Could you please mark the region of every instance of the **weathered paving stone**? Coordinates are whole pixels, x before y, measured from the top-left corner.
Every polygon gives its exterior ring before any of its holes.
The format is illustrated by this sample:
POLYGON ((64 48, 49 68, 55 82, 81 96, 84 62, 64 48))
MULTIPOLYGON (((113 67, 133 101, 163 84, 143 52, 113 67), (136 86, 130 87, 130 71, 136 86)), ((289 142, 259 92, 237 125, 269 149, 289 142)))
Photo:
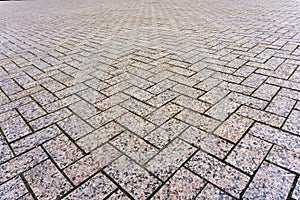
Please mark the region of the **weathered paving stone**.
POLYGON ((180 121, 175 119, 171 119, 155 130, 149 134, 145 137, 145 140, 147 140, 151 143, 160 148, 164 147, 166 145, 173 139, 179 135, 182 131, 188 127, 188 125, 180 121))
POLYGON ((13 154, 6 141, 5 142, 5 138, 1 135, 0 136, 0 163, 2 163, 7 160, 13 157, 13 154))
POLYGON ((266 100, 271 100, 272 98, 277 92, 280 88, 277 86, 272 85, 268 84, 262 84, 253 94, 252 96, 266 100))
POLYGON ((187 167, 204 178, 213 183, 222 189, 234 196, 238 198, 243 189, 245 188, 249 180, 249 177, 229 166, 201 151, 199 151, 187 162, 186 167, 187 167))
POLYGON ((17 199, 22 196, 28 192, 22 180, 18 175, 17 177, 16 177, 1 185, 0 186, 0 193, 1 199, 9 200, 13 200, 17 199))
POLYGON ((79 184, 107 165, 121 155, 121 153, 109 144, 106 144, 93 151, 88 155, 85 156, 71 165, 64 169, 64 171, 66 174, 75 185, 79 184))
POLYGON ((264 162, 259 169, 255 176, 253 180, 250 184, 245 193, 243 196, 244 199, 286 199, 288 195, 289 191, 294 179, 295 175, 290 172, 280 168, 276 166, 269 163, 264 162))
POLYGON ((183 108, 177 105, 170 103, 162 107, 161 107, 152 113, 147 116, 147 119, 151 122, 157 125, 160 125, 169 119, 174 116, 183 109, 183 108))
POLYGON ((251 174, 255 171, 262 161, 267 154, 269 150, 271 147, 271 143, 266 142, 255 137, 247 134, 238 144, 229 155, 226 160, 226 161, 230 163, 236 167, 241 169, 241 170, 250 174, 251 174))
POLYGON ((285 97, 281 96, 277 95, 279 96, 274 97, 272 101, 270 103, 266 109, 266 111, 273 113, 274 113, 280 116, 287 117, 290 112, 295 104, 296 102, 295 100, 285 97))
POLYGON ((120 126, 114 122, 112 122, 94 131, 78 140, 76 143, 87 152, 89 152, 106 142, 122 132, 124 129, 120 126))
POLYGON ((172 102, 186 108, 188 108, 197 112, 203 113, 204 112, 210 107, 210 104, 206 103, 207 102, 200 101, 196 99, 181 95, 174 100, 172 102))
POLYGON ((172 99, 176 98, 179 94, 176 93, 172 91, 168 90, 154 97, 147 101, 147 103, 148 103, 153 106, 157 107, 161 107, 162 105, 167 103, 171 101, 172 99))
POLYGON ((226 200, 233 200, 234 198, 230 196, 221 190, 214 186, 210 184, 207 184, 205 187, 197 197, 196 200, 205 200, 209 197, 212 200, 221 200, 219 199, 226 200))
POLYGON ((115 185, 106 177, 103 174, 99 173, 90 179, 78 188, 64 198, 66 200, 84 199, 82 198, 91 199, 102 199, 106 197, 108 195, 115 189, 116 189, 116 185, 115 185))
POLYGON ((300 135, 300 125, 299 121, 300 117, 300 111, 294 110, 290 113, 290 114, 287 120, 284 124, 283 129, 291 132, 295 134, 300 135))
POLYGON ((194 199, 194 198, 204 185, 205 181, 196 175, 184 168, 180 168, 170 180, 157 192, 153 198, 154 199, 194 199))
POLYGON ((73 162, 83 156, 82 152, 75 144, 71 142, 69 138, 62 134, 49 141, 44 144, 43 145, 46 150, 61 169, 65 167, 73 162))
POLYGON ((189 143, 194 145, 204 150, 217 156, 217 157, 224 158, 225 156, 233 146, 234 145, 214 135, 205 132, 198 129, 194 127, 190 127, 181 134, 180 138, 181 138, 189 143))
POLYGON ((50 160, 47 160, 42 163, 36 166, 24 174, 25 178, 31 186, 32 189, 36 195, 38 199, 55 199, 60 196, 61 196, 71 189, 72 187, 65 177, 64 177, 50 160))
POLYGON ((150 161, 146 164, 146 168, 154 174, 163 180, 165 180, 181 165, 189 158, 196 149, 187 143, 182 141, 183 140, 176 139, 167 147, 160 152, 150 161))
POLYGON ((96 107, 100 109, 101 110, 105 110, 118 104, 128 99, 129 97, 129 96, 123 93, 118 93, 116 94, 115 94, 109 97, 99 101, 100 102, 96 103, 96 107))
POLYGON ((125 131, 110 142, 115 146, 115 147, 123 152, 129 157, 134 160, 138 163, 143 164, 156 154, 158 153, 158 150, 143 140, 132 134, 127 131, 125 131))
POLYGON ((18 109, 24 118, 28 121, 30 121, 39 117, 46 114, 46 112, 37 104, 38 103, 32 102, 31 103, 24 105, 18 108, 18 109))
POLYGON ((299 199, 300 197, 300 181, 298 180, 297 184, 293 192, 292 197, 296 199, 299 199))
POLYGON ((216 87, 212 89, 200 97, 199 99, 209 103, 214 104, 216 103, 228 94, 229 92, 228 90, 216 87))
POLYGON ((145 170, 136 164, 128 158, 125 156, 123 156, 118 159, 112 163, 106 168, 105 167, 105 172, 110 176, 114 178, 118 184, 122 187, 132 196, 137 199, 145 199, 162 183, 157 179, 151 175, 145 170), (141 191, 140 188, 144 188, 141 191))

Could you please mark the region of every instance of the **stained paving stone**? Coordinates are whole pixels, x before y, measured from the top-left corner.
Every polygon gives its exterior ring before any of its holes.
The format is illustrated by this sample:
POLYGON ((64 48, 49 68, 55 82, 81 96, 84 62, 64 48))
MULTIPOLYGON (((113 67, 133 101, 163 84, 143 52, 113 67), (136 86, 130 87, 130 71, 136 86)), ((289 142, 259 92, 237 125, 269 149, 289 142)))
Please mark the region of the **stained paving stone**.
POLYGON ((226 161, 230 163, 234 166, 241 169, 241 170, 250 174, 254 174, 253 173, 258 167, 263 160, 266 155, 271 147, 271 144, 255 137, 247 134, 237 145, 229 155, 226 160, 226 161))
POLYGON ((187 162, 186 167, 190 169, 202 177, 213 183, 219 187, 237 198, 238 198, 243 189, 245 188, 250 178, 244 174, 237 170, 229 166, 207 154, 201 151, 199 151, 187 162))
POLYGON ((183 140, 175 139, 171 144, 156 155, 152 160, 147 163, 146 168, 154 174, 163 180, 165 180, 181 165, 194 153, 196 149, 187 143, 182 141, 183 140))
POLYGON ((136 199, 145 199, 162 183, 157 179, 151 175, 147 171, 136 164, 128 158, 125 156, 123 156, 118 159, 112 163, 106 168, 105 167, 105 172, 110 176, 114 178, 118 184, 122 187, 132 196, 136 199), (140 189, 143 188, 142 190, 140 189))
POLYGON ((16 194, 16 199, 44 199, 67 198, 124 199, 171 198, 226 199, 247 199, 285 199, 288 192, 290 198, 299 199, 299 186, 294 187, 299 178, 299 134, 300 90, 299 75, 300 55, 297 13, 300 5, 298 1, 287 0, 280 4, 267 0, 258 3, 252 0, 239 4, 232 0, 224 1, 188 1, 168 0, 155 2, 124 0, 117 3, 106 0, 99 2, 94 0, 65 2, 44 0, 42 4, 36 1, 25 1, 21 3, 2 2, 0 8, 0 118, 0 195, 4 190, 4 186, 21 177, 27 187, 23 194, 12 191, 4 194, 16 194), (270 189, 271 181, 260 187, 257 180, 277 177, 275 182, 282 185, 279 189, 270 189), (109 185, 113 182, 112 188, 97 184, 103 181, 109 185), (291 173, 291 180, 283 173, 291 173), (150 180, 150 184, 138 181, 150 180), (25 176, 30 173, 30 180, 25 176), (108 166, 112 167, 108 173, 108 166))
POLYGON ((112 191, 116 189, 116 185, 115 185, 106 177, 103 174, 99 173, 90 179, 72 192, 63 199, 69 200, 82 199, 102 199, 109 195, 112 191))
POLYGON ((295 175, 290 172, 280 168, 276 166, 269 163, 264 162, 259 169, 255 176, 253 180, 250 184, 245 193, 243 196, 243 199, 286 199, 288 195, 289 191, 294 179, 295 175))
POLYGON ((147 140, 151 143, 160 148, 164 147, 166 145, 172 140, 179 135, 182 131, 188 127, 188 125, 180 121, 175 119, 172 119, 170 120, 149 134, 145 137, 145 140, 147 140))
POLYGON ((143 164, 156 154, 158 153, 158 150, 143 140, 132 134, 126 131, 111 141, 111 145, 112 143, 116 148, 120 150, 124 153, 129 157, 134 160, 138 163, 143 164))
POLYGON ((61 196, 71 189, 72 187, 70 183, 67 180, 59 171, 55 166, 50 160, 47 160, 42 163, 36 166, 28 171, 24 173, 25 178, 31 186, 32 189, 38 199, 56 199, 56 198, 61 196))
POLYGON ((291 132, 295 134, 300 135, 300 125, 299 121, 300 117, 300 111, 294 110, 290 113, 290 114, 287 120, 284 124, 283 129, 291 132))
POLYGON ((83 152, 73 143, 71 142, 69 138, 62 134, 49 141, 42 145, 61 169, 65 167, 78 159, 83 156, 83 152))
POLYGON ((184 168, 180 168, 174 175, 171 179, 167 181, 165 185, 158 191, 152 199, 194 199, 197 194, 203 187, 206 182, 203 179, 184 168))
POLYGON ((226 200, 233 200, 234 198, 224 192, 216 187, 210 184, 207 184, 201 192, 197 197, 196 200, 206 200, 209 196, 209 199, 214 200, 221 200, 219 199, 226 200))
POLYGON ((110 163, 121 155, 121 153, 109 144, 106 144, 91 152, 89 155, 85 156, 77 161, 66 168, 65 167, 64 171, 66 174, 75 185, 79 184, 110 163))
POLYGON ((225 156, 230 150, 233 146, 234 145, 216 136, 209 133, 207 133, 198 129, 194 127, 190 127, 181 134, 180 138, 181 138, 189 143, 217 156, 217 157, 224 158, 225 156))

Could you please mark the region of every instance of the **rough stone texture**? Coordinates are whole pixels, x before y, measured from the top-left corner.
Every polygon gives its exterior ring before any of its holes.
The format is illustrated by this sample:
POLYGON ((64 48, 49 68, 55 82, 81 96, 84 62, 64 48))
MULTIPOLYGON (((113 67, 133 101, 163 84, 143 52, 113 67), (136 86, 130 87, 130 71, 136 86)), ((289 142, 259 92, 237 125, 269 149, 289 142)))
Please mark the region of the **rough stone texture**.
POLYGON ((194 199, 299 199, 300 105, 300 2, 293 0, 250 0, 241 2, 236 0, 100 0, 63 0, 35 0, 31 1, 0 1, 0 199, 194 199))

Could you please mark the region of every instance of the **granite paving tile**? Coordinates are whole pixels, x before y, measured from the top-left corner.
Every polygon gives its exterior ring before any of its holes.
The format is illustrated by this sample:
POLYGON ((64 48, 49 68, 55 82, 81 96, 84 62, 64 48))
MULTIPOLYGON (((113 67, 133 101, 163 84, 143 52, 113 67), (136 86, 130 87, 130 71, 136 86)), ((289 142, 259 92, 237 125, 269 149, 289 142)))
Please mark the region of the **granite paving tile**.
POLYGON ((0 164, 9 159, 13 157, 13 154, 4 137, 2 136, 4 135, 0 135, 0 164))
POLYGON ((127 131, 125 131, 120 135, 113 139, 111 142, 115 147, 123 152, 129 157, 139 163, 143 165, 146 162, 152 157, 159 152, 158 151, 158 150, 143 140, 127 131))
POLYGON ((48 104, 57 100, 58 100, 58 98, 48 91, 47 90, 43 90, 41 91, 31 95, 39 104, 44 105, 48 104))
POLYGON ((157 125, 161 125, 162 124, 172 117, 174 116, 183 109, 183 108, 177 105, 170 103, 169 103, 162 107, 161 107, 155 111, 148 115, 146 119, 153 123, 157 125))
POLYGON ((179 135, 182 131, 188 127, 188 125, 180 121, 175 119, 171 119, 155 130, 153 131, 145 137, 144 138, 157 147, 160 148, 164 147, 166 145, 172 140, 179 135))
POLYGON ((107 198, 109 200, 129 200, 130 198, 125 195, 121 190, 117 190, 117 191, 112 194, 112 195, 107 198))
POLYGON ((230 196, 221 190, 214 186, 210 184, 207 184, 201 192, 196 198, 195 200, 205 200, 209 197, 210 200, 233 200, 234 198, 230 196))
POLYGON ((195 87, 205 91, 208 91, 215 87, 223 81, 215 78, 210 77, 206 79, 196 85, 195 86, 195 87))
POLYGON ((180 168, 174 175, 171 179, 169 179, 163 187, 156 193, 152 199, 161 199, 165 200, 170 199, 194 199, 197 194, 203 187, 206 182, 206 181, 184 168, 180 168))
POLYGON ((1 199, 9 200, 13 200, 17 199, 28 192, 28 191, 25 186, 22 180, 18 175, 17 177, 16 177, 1 185, 0 186, 0 195, 1 199))
POLYGON ((75 185, 79 184, 107 165, 121 155, 121 153, 109 144, 106 144, 93 151, 88 155, 87 155, 70 165, 66 168, 64 170, 65 173, 75 185))
POLYGON ((215 104, 216 103, 223 98, 229 93, 229 91, 225 89, 217 87, 215 87, 200 97, 199 99, 202 100, 211 104, 215 104))
POLYGON ((292 109, 296 102, 295 100, 282 96, 277 95, 277 96, 274 97, 266 109, 266 111, 276 114, 280 116, 287 117, 292 109))
POLYGON ((162 183, 148 172, 144 169, 139 166, 125 156, 121 156, 121 157, 112 163, 106 168, 103 170, 110 176, 134 198, 137 199, 146 199, 150 194, 154 192, 154 190, 162 183))
POLYGON ((24 173, 25 178, 31 186, 32 189, 38 199, 55 199, 61 196, 73 187, 70 184, 67 180, 59 171, 55 166, 50 160, 47 160, 24 173))
POLYGON ((75 103, 70 105, 69 107, 71 110, 71 111, 75 113, 80 117, 84 119, 87 119, 97 114, 98 112, 96 108, 97 107, 95 107, 89 103, 85 101, 79 101, 75 103))
POLYGON ((264 162, 259 169, 255 176, 253 180, 250 184, 245 193, 243 196, 243 199, 286 199, 288 195, 289 191, 294 179, 295 175, 290 172, 280 168, 276 166, 266 162, 264 162))
POLYGON ((18 108, 18 109, 24 118, 28 121, 30 121, 39 117, 46 114, 46 112, 37 104, 38 103, 32 102, 31 103, 24 105, 18 108))
POLYGON ((155 108, 149 105, 137 100, 133 99, 129 99, 122 103, 121 104, 122 106, 132 112, 143 117, 149 114, 155 110, 155 108))
POLYGON ((300 122, 299 124, 300 118, 300 111, 294 110, 290 113, 290 114, 288 118, 284 124, 283 129, 291 132, 295 134, 300 135, 300 122))
POLYGON ((95 199, 93 200, 103 199, 113 191, 116 187, 107 177, 100 173, 90 179, 72 192, 64 198, 63 199, 68 200, 72 200, 79 199, 77 200, 86 199, 95 199))
POLYGON ((294 189, 292 196, 294 199, 299 199, 300 197, 300 182, 298 179, 296 187, 294 189))
POLYGON ((83 156, 83 152, 73 143, 71 142, 69 138, 63 134, 56 137, 43 144, 43 146, 57 164, 61 169, 67 166, 78 159, 83 156))
POLYGON ((252 174, 256 170, 267 154, 272 145, 273 144, 264 141, 253 136, 246 134, 229 155, 226 159, 227 162, 232 164, 234 166, 241 169, 241 170, 250 174, 252 174))
POLYGON ((270 152, 267 158, 267 160, 271 161, 271 162, 295 172, 299 173, 300 171, 300 154, 299 152, 295 152, 284 147, 279 146, 275 145, 270 152))
POLYGON ((129 97, 129 96, 123 93, 119 93, 115 94, 96 103, 96 107, 100 109, 101 110, 105 110, 114 106, 130 98, 129 97))
POLYGON ((85 136, 81 138, 76 142, 84 151, 89 152, 106 142, 113 138, 122 132, 124 129, 119 125, 114 122, 111 122, 107 124, 85 136))
POLYGON ((9 142, 16 140, 22 137, 31 133, 32 132, 25 122, 20 116, 16 116, 8 119, 0 124, 0 126, 4 134, 9 142))
POLYGON ((197 112, 203 113, 204 112, 210 107, 210 104, 206 103, 207 102, 200 101, 196 99, 181 95, 174 100, 172 102, 186 108, 188 108, 197 112))
POLYGON ((263 84, 251 95, 254 97, 260 98, 266 100, 271 100, 272 98, 277 92, 280 88, 277 86, 272 85, 268 84, 263 84))
POLYGON ((189 86, 184 85, 180 84, 178 84, 173 87, 172 86, 172 90, 176 92, 193 98, 197 98, 201 95, 205 93, 204 92, 198 89, 189 87, 189 86))
POLYGON ((161 151, 152 159, 146 164, 146 168, 150 171, 155 175, 163 180, 165 180, 172 175, 176 169, 184 163, 196 150, 197 149, 193 147, 187 143, 181 140, 177 139, 176 139, 164 149, 161 151))
POLYGON ((167 91, 163 92, 160 94, 154 97, 147 101, 147 103, 148 103, 153 106, 158 108, 162 106, 162 105, 167 103, 169 102, 178 96, 178 95, 180 95, 175 92, 169 90, 165 90, 167 91))

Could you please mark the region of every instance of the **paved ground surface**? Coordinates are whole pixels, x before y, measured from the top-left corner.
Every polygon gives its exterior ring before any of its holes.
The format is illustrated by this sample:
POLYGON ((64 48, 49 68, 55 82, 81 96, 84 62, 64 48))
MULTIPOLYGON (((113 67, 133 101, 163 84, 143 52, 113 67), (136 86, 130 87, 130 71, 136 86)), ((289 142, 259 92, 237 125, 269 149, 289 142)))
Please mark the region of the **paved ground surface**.
POLYGON ((0 199, 189 199, 300 199, 300 13, 300 0, 250 0, 246 1, 230 0, 72 0, 46 1, 0 2, 0 128, 0 199))

